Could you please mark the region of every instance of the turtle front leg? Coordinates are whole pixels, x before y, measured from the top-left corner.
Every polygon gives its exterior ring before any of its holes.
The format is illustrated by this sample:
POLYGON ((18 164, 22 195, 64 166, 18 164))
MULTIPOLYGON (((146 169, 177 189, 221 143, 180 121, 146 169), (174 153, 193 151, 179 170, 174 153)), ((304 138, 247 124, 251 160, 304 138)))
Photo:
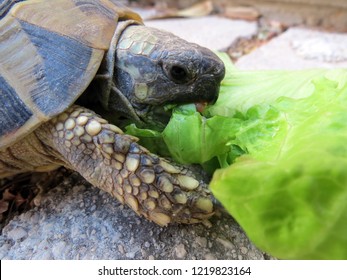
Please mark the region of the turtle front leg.
POLYGON ((205 183, 195 178, 193 173, 189 169, 152 154, 148 150, 136 143, 137 138, 125 134, 117 127, 109 123, 90 110, 77 106, 72 106, 71 108, 37 130, 41 139, 60 153, 66 166, 77 171, 92 184, 116 197, 121 203, 125 203, 132 208, 135 212, 160 225, 165 226, 170 223, 195 223, 204 221, 213 214, 213 198, 205 183))

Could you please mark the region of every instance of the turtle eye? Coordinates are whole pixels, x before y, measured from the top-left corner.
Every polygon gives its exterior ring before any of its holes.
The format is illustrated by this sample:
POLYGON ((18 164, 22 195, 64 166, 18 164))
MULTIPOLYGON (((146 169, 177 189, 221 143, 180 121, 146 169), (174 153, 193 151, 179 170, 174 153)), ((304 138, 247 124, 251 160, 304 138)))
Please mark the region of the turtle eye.
POLYGON ((186 82, 188 77, 188 74, 186 69, 180 66, 175 65, 171 67, 170 71, 170 75, 173 80, 179 82, 186 82))
POLYGON ((184 66, 178 65, 164 65, 164 67, 163 67, 169 79, 178 84, 180 84, 187 83, 191 78, 188 71, 184 66))

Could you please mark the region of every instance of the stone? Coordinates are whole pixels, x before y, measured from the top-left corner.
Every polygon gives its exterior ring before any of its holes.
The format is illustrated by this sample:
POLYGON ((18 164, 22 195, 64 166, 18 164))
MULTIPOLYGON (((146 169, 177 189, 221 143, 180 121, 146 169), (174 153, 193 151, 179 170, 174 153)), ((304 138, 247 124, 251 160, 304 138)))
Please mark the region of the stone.
POLYGON ((345 47, 347 44, 347 34, 326 32, 298 27, 292 27, 279 36, 274 38, 269 42, 250 53, 240 58, 236 63, 237 68, 244 70, 283 69, 293 70, 296 69, 321 68, 347 68, 347 50, 345 47))
POLYGON ((257 23, 254 21, 250 22, 241 20, 233 20, 217 16, 204 16, 206 17, 178 19, 148 20, 144 22, 148 26, 168 31, 190 42, 196 43, 207 48, 214 50, 224 50, 230 46, 239 36, 251 36, 257 32, 257 23))
POLYGON ((13 240, 16 241, 21 239, 27 236, 28 234, 26 230, 23 229, 25 228, 18 226, 20 227, 15 227, 9 231, 7 233, 8 238, 13 240))
POLYGON ((187 252, 185 248, 184 244, 179 244, 174 248, 175 254, 175 256, 179 259, 183 259, 187 254, 187 252))
POLYGON ((224 213, 211 218, 211 228, 206 228, 203 224, 181 225, 170 225, 166 227, 161 227, 138 216, 128 206, 123 206, 108 194, 95 188, 88 184, 82 178, 74 184, 68 182, 59 185, 42 196, 41 205, 13 218, 4 228, 0 236, 0 253, 1 259, 142 259, 233 259, 230 248, 236 248, 237 256, 242 255, 243 259, 264 259, 264 254, 253 245, 239 226, 230 216, 224 213), (41 218, 32 219, 34 215, 41 218), (241 247, 249 248, 246 253, 245 249, 241 247), (224 228, 228 224, 228 231, 224 228), (79 208, 82 203, 84 208, 79 208))

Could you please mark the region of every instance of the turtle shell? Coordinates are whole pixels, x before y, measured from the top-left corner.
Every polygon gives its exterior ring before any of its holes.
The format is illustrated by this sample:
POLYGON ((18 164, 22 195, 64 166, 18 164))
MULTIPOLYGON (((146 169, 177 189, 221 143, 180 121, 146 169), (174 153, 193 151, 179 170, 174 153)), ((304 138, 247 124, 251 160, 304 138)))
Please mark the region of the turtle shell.
POLYGON ((106 53, 120 21, 133 20, 141 22, 141 18, 135 13, 111 0, 35 0, 31 1, 9 0, 0 0, 0 145, 0 149, 5 148, 32 131, 43 122, 48 120, 67 109, 85 90, 95 76, 106 53))

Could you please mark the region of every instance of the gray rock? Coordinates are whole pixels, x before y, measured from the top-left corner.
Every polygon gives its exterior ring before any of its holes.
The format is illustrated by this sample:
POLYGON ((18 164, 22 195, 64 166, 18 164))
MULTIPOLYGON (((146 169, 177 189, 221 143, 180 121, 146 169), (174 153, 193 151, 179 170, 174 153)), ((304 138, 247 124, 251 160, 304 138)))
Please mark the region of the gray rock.
POLYGON ((184 259, 187 254, 187 252, 185 248, 184 244, 181 243, 176 246, 175 246, 174 250, 175 252, 175 256, 179 259, 184 259))
POLYGON ((214 50, 224 50, 230 46, 239 36, 250 36, 256 33, 257 29, 257 25, 256 22, 251 22, 239 20, 233 20, 215 16, 205 16, 207 17, 180 19, 148 20, 144 23, 149 26, 165 30, 171 32, 180 37, 186 40, 214 50))
POLYGON ((7 232, 7 236, 11 239, 15 241, 19 240, 27 236, 27 231, 25 230, 21 227, 17 227, 15 228, 14 228, 7 232))
POLYGON ((89 185, 81 179, 76 185, 62 184, 42 196, 41 205, 21 215, 15 217, 4 228, 0 237, 0 259, 236 259, 264 259, 264 254, 252 244, 238 225, 231 217, 224 213, 220 213, 211 219, 212 226, 208 228, 201 224, 193 225, 173 225, 163 228, 138 216, 126 206, 121 205, 109 195, 89 185))
POLYGON ((273 39, 268 43, 250 53, 242 57, 237 61, 236 66, 240 69, 250 70, 261 69, 296 69, 319 68, 343 68, 347 67, 347 50, 345 46, 347 46, 347 34, 343 33, 333 33, 307 29, 303 28, 291 28, 279 36, 273 39))

